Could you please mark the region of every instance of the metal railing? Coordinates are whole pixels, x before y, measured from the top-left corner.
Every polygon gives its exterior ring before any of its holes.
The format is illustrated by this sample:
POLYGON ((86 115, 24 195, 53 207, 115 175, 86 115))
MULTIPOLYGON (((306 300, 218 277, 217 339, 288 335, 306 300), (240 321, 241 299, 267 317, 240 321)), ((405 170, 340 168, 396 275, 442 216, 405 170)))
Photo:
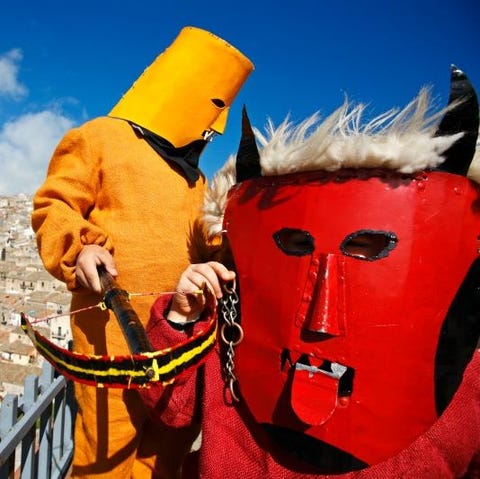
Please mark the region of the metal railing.
POLYGON ((73 393, 72 384, 63 377, 56 375, 50 364, 45 362, 40 377, 33 375, 26 377, 23 398, 13 394, 7 394, 0 406, 0 479, 56 479, 65 478, 71 463, 73 452, 73 425, 76 408, 73 393))

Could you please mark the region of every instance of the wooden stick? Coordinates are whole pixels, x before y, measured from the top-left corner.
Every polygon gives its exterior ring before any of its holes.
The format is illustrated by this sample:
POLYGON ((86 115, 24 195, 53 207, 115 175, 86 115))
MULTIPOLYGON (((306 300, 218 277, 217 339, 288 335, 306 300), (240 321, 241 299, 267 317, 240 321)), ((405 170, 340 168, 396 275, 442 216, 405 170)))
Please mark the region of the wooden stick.
POLYGON ((111 274, 107 271, 103 265, 99 265, 97 269, 105 297, 104 300, 107 308, 113 311, 118 321, 130 350, 132 354, 138 354, 146 352, 153 352, 154 350, 146 334, 146 332, 138 316, 131 305, 128 293, 119 286, 111 274))

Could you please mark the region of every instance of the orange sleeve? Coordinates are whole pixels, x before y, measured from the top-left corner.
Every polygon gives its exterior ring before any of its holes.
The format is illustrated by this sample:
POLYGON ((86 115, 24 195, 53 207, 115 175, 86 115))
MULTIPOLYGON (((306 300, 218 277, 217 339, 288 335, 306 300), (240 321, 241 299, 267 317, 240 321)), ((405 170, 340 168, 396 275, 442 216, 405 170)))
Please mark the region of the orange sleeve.
POLYGON ((106 232, 88 221, 89 211, 94 207, 100 180, 100 160, 89 142, 85 139, 81 127, 68 132, 58 145, 49 164, 46 180, 36 193, 33 201, 32 226, 36 234, 38 250, 46 269, 54 276, 65 283, 70 291, 76 288, 75 276, 76 258, 84 244, 96 244, 106 247, 111 253, 113 249, 106 232))

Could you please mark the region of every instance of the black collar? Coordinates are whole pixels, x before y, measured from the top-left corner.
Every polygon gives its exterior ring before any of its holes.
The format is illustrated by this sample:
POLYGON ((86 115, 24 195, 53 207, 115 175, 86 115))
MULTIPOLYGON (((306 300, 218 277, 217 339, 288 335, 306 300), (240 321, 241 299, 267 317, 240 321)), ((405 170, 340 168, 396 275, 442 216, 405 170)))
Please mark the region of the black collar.
POLYGON ((207 144, 207 140, 196 140, 182 147, 177 148, 167 140, 156 134, 134 123, 129 122, 137 134, 139 133, 156 152, 165 160, 173 163, 180 168, 190 184, 194 184, 199 179, 200 175, 198 167, 199 159, 200 155, 207 144))

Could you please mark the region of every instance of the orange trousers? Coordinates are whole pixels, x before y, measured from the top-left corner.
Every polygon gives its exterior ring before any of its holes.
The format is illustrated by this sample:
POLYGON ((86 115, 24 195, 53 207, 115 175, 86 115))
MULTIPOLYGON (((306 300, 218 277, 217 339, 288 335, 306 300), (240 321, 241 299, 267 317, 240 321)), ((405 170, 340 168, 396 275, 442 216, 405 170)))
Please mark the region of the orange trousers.
POLYGON ((102 478, 129 479, 176 479, 181 477, 181 465, 199 431, 198 426, 176 429, 154 423, 148 417, 148 413, 138 393, 134 390, 127 390, 107 388, 97 388, 76 383, 76 394, 84 408, 78 411, 75 424, 74 445, 74 457, 71 477, 77 479, 98 479, 102 478))

